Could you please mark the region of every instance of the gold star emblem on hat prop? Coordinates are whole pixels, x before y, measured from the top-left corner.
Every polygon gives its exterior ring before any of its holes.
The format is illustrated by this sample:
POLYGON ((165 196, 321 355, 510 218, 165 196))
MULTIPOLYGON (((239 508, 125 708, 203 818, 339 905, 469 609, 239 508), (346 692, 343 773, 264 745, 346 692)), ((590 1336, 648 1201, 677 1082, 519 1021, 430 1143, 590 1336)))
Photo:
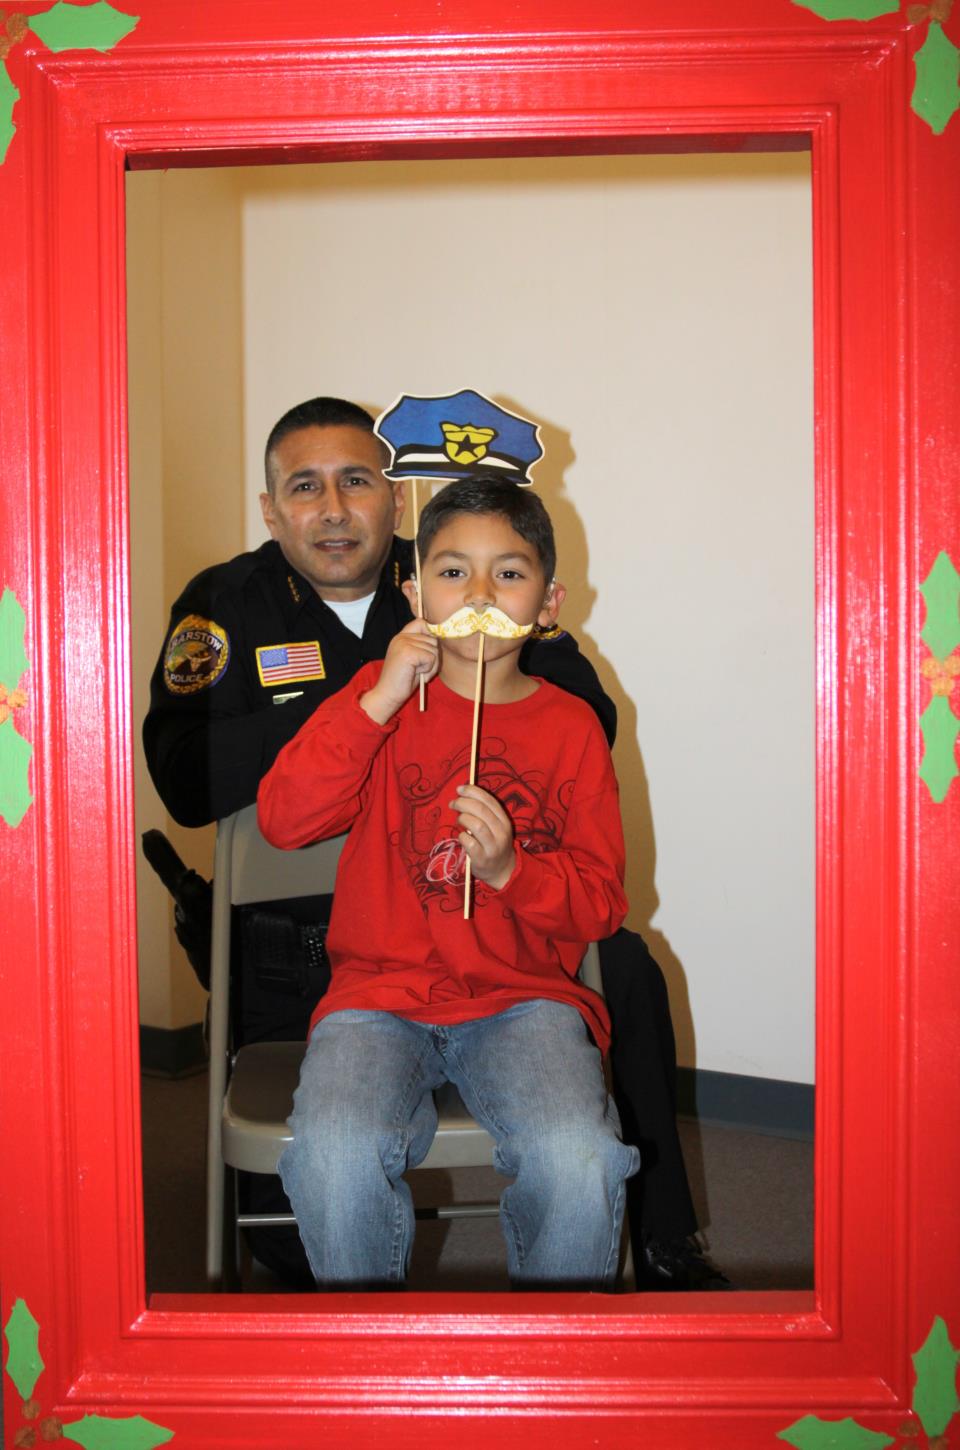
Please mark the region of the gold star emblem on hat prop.
POLYGON ((496 429, 468 424, 462 425, 450 422, 441 422, 441 428, 445 441, 445 453, 454 462, 465 465, 477 462, 484 458, 490 444, 497 436, 496 429))

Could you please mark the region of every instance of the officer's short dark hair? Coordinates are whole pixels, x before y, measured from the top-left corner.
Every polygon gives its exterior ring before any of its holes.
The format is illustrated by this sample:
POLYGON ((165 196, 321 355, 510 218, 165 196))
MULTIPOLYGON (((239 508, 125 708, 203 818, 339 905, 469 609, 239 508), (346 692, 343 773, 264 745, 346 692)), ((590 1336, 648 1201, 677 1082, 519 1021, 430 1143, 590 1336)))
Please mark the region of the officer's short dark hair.
POLYGON ((272 493, 275 485, 270 455, 285 437, 291 433, 310 427, 320 428, 346 426, 373 433, 374 429, 374 419, 364 408, 347 400, 333 397, 317 397, 297 404, 283 415, 272 428, 266 443, 264 459, 267 489, 272 493))
POLYGON ((535 549, 546 581, 553 580, 556 564, 556 548, 551 520, 540 498, 531 490, 495 476, 481 475, 449 483, 427 503, 421 514, 417 542, 421 560, 427 557, 431 543, 440 529, 456 515, 464 513, 502 516, 516 533, 535 549))

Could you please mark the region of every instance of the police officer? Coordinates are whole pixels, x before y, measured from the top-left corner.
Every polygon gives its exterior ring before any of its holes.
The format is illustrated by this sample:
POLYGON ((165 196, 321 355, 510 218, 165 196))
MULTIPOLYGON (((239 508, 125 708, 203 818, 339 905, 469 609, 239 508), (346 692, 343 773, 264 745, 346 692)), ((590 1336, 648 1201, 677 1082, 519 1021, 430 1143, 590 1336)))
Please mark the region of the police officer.
MULTIPOLYGON (((383 658, 391 638, 411 617, 399 584, 413 573, 413 544, 395 536, 404 508, 404 484, 383 478, 387 456, 366 411, 342 399, 316 398, 289 410, 272 429, 265 450, 266 489, 260 500, 271 541, 193 578, 173 606, 169 631, 151 681, 151 706, 144 725, 144 747, 153 782, 172 817, 184 826, 203 826, 253 802, 263 773, 320 702, 343 687, 365 661, 383 658)), ((623 930, 600 947, 604 989, 614 1026, 613 1076, 626 1139, 638 1143, 645 1162, 629 1209, 641 1278, 648 1288, 727 1288, 726 1279, 702 1257, 694 1238, 696 1222, 676 1130, 675 1053, 665 983, 640 937, 623 930)), ((321 944, 330 900, 317 898, 248 911, 243 922, 233 1008, 235 1039, 242 1041, 304 1038, 312 1008, 330 979, 321 944)), ((595 709, 612 744, 616 726, 615 708, 571 637, 556 629, 525 643, 520 667, 582 697, 595 709)), ((251 1244, 256 1256, 290 1281, 311 1282, 296 1231, 252 1230, 251 1244)), ((251 1175, 243 1188, 248 1206, 262 1212, 283 1209, 278 1180, 251 1175)))

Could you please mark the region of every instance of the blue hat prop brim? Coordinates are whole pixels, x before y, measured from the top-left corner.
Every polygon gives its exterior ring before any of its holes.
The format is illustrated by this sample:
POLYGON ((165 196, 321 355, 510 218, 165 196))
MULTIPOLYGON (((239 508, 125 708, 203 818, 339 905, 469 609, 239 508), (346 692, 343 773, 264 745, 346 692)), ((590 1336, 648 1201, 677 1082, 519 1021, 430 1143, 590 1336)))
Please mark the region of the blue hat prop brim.
POLYGON ((471 389, 429 398, 403 394, 375 420, 375 434, 391 449, 391 465, 383 471, 388 479, 419 478, 449 480, 480 476, 498 476, 523 486, 532 484, 528 471, 543 455, 538 426, 498 405, 484 395, 471 389))

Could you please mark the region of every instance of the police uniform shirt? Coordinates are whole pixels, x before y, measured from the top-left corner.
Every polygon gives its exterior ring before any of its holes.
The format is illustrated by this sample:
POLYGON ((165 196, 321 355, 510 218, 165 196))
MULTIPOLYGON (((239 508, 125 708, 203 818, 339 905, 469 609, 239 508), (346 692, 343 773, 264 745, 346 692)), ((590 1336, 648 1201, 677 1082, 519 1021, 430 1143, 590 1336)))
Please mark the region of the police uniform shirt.
MULTIPOLYGON (((190 582, 173 606, 169 631, 151 680, 151 706, 144 724, 144 746, 151 777, 170 814, 183 826, 202 826, 254 802, 259 782, 283 746, 323 700, 343 688, 365 662, 382 659, 392 638, 412 617, 399 585, 414 572, 412 542, 395 537, 359 639, 324 603, 306 580, 289 565, 275 540, 201 573, 190 582)), ((541 676, 587 700, 595 709, 611 743, 616 725, 615 708, 602 690, 594 670, 570 636, 556 629, 526 642, 519 663, 526 673, 541 676)))

